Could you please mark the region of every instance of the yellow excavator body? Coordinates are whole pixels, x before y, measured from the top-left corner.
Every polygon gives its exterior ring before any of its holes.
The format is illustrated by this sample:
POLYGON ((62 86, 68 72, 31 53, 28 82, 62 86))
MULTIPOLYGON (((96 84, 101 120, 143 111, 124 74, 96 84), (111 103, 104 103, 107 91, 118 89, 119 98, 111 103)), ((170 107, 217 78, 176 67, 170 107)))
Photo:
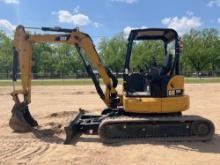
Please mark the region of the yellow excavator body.
MULTIPOLYGON (((189 109, 189 96, 187 95, 180 95, 182 96, 165 97, 161 98, 147 97, 129 97, 123 96, 123 105, 124 109, 126 112, 139 113, 175 113, 184 111, 188 109, 189 109)), ((177 90, 184 90, 184 77, 182 76, 173 76, 169 81, 167 85, 167 93, 168 95, 172 95, 177 90)))
POLYGON ((30 131, 38 125, 37 121, 32 117, 29 111, 28 106, 31 102, 32 45, 35 43, 60 43, 69 44, 75 46, 79 55, 82 60, 88 74, 92 79, 98 94, 107 107, 102 111, 100 115, 90 115, 81 109, 70 123, 65 127, 66 135, 65 143, 69 144, 76 134, 93 132, 98 133, 103 142, 112 142, 116 140, 138 138, 169 140, 207 140, 211 139, 214 133, 214 126, 212 122, 207 119, 197 116, 184 116, 181 112, 188 109, 190 105, 189 96, 185 94, 184 83, 184 77, 180 74, 179 63, 181 51, 181 44, 177 32, 172 29, 165 29, 153 28, 132 30, 129 36, 123 76, 123 90, 120 95, 116 89, 118 83, 117 79, 108 68, 104 66, 96 50, 91 38, 88 34, 81 32, 77 29, 50 28, 44 27, 40 30, 57 32, 57 34, 36 34, 32 35, 25 32, 25 28, 21 25, 16 28, 13 45, 13 91, 11 94, 15 102, 9 124, 12 129, 18 132, 23 132, 30 131), (165 54, 165 62, 160 69, 154 66, 150 67, 148 72, 131 72, 129 67, 133 40, 161 40, 164 42, 165 54), (96 76, 93 71, 92 66, 97 70, 105 86, 105 91, 101 88, 96 76), (20 68, 22 89, 16 89, 16 83, 18 67, 20 68), (167 45, 172 42, 175 44, 175 54, 172 55, 167 53, 167 45), (19 94, 23 96, 23 100, 20 100, 19 94))

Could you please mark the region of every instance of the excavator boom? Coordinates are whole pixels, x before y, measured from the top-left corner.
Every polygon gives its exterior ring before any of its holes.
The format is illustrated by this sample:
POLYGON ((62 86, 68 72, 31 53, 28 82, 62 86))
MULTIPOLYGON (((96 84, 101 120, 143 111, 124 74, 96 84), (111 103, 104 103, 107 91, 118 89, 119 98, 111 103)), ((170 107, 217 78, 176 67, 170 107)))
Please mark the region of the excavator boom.
MULTIPOLYGON (((108 107, 111 103, 111 98, 110 98, 112 94, 117 94, 115 88, 117 85, 117 79, 115 79, 109 69, 105 68, 101 61, 93 44, 92 40, 89 35, 81 32, 77 29, 71 29, 53 28, 43 27, 42 30, 47 31, 59 32, 63 32, 66 34, 59 34, 37 35, 31 35, 26 33, 23 26, 18 26, 16 29, 13 45, 14 55, 14 59, 18 59, 18 61, 14 60, 14 68, 17 68, 19 62, 21 74, 22 89, 13 91, 12 95, 15 101, 18 102, 17 97, 18 94, 24 94, 24 102, 28 104, 31 102, 31 89, 32 55, 32 43, 60 43, 69 44, 75 46, 79 52, 81 57, 85 60, 80 51, 82 50, 86 53, 82 54, 88 58, 90 62, 92 62, 93 67, 97 70, 104 83, 106 87, 106 91, 102 92, 100 87, 96 86, 96 89, 100 88, 98 93, 108 107)), ((16 70, 13 71, 13 77, 16 77, 16 70)), ((16 80, 15 78, 12 80, 16 80)), ((85 64, 88 65, 88 63, 85 64)))
POLYGON ((62 43, 71 45, 75 46, 79 54, 82 59, 85 66, 87 72, 92 79, 96 88, 97 92, 106 105, 106 106, 111 108, 117 104, 118 100, 118 95, 116 89, 117 84, 117 80, 108 68, 103 65, 98 55, 92 40, 88 34, 80 32, 79 29, 69 29, 42 27, 41 30, 45 31, 49 31, 61 33, 62 34, 53 34, 37 35, 39 34, 32 35, 25 32, 25 28, 22 26, 18 26, 16 29, 14 38, 13 47, 13 91, 11 94, 15 103, 15 104, 12 110, 12 117, 9 123, 10 127, 16 131, 30 131, 32 127, 37 126, 37 121, 34 120, 29 111, 28 106, 31 102, 31 90, 32 68, 32 45, 35 43, 62 43), (98 72, 104 83, 107 89, 103 92, 103 91, 94 73, 93 73, 92 66, 94 67, 98 72), (22 89, 16 89, 15 82, 17 80, 17 76, 18 68, 20 68, 21 77, 21 81, 22 89), (23 98, 21 101, 20 94, 23 98), (91 67, 90 63, 92 63, 91 67))

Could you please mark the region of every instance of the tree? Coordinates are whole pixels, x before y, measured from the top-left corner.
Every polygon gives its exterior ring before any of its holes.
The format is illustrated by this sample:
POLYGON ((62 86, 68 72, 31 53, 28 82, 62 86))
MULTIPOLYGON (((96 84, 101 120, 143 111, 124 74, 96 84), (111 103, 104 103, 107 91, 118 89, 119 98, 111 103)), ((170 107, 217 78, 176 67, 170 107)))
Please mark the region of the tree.
POLYGON ((11 73, 12 67, 12 40, 8 37, 7 36, 4 32, 0 31, 0 73, 6 73, 7 78, 9 77, 9 73, 11 73))
POLYGON ((182 56, 184 69, 185 71, 187 67, 190 71, 195 71, 198 73, 205 70, 210 70, 210 67, 213 72, 218 64, 217 61, 218 57, 219 59, 220 51, 218 34, 217 30, 213 29, 205 29, 201 31, 192 30, 188 33, 183 36, 184 49, 183 54, 183 58, 182 56))
POLYGON ((208 57, 209 57, 210 63, 210 67, 212 71, 212 72, 216 71, 216 67, 217 68, 220 61, 219 62, 220 54, 220 41, 218 37, 218 31, 215 29, 205 29, 202 31, 204 46, 204 48, 208 57))
POLYGON ((118 72, 122 71, 122 67, 123 68, 126 51, 127 45, 126 39, 125 39, 123 34, 121 33, 111 39, 107 39, 103 38, 99 44, 99 53, 102 59, 106 65, 108 67, 114 71, 114 72, 118 72))
MULTIPOLYGON (((206 29, 202 30, 192 30, 183 36, 184 49, 181 58, 181 65, 185 73, 186 72, 196 72, 198 73, 204 71, 215 72, 220 69, 220 40, 218 32, 216 29, 206 29)), ((85 69, 81 60, 74 46, 63 44, 39 44, 33 44, 33 51, 32 55, 33 61, 33 66, 32 71, 35 73, 44 75, 49 72, 49 76, 72 75, 78 72, 85 73, 85 69)), ((127 46, 127 42, 123 34, 121 33, 109 39, 103 38, 98 44, 98 51, 101 59, 106 66, 115 72, 119 72, 123 70, 127 46)), ((154 41, 146 41, 142 42, 138 41, 139 42, 134 42, 132 51, 130 68, 135 71, 149 67, 153 56, 155 56, 157 63, 161 65, 164 54, 163 42, 154 41)), ((12 39, 0 30, 0 73, 7 74, 0 78, 8 78, 11 72, 12 64, 12 39)))
POLYGON ((80 71, 84 71, 84 67, 80 58, 75 48, 71 45, 64 44, 60 44, 56 46, 53 51, 54 51, 54 55, 57 63, 56 68, 57 72, 61 74, 67 74, 65 75, 72 74, 76 74, 76 72, 80 70, 80 71))
POLYGON ((84 70, 81 62, 75 48, 73 46, 65 44, 34 44, 33 47, 33 73, 47 74, 61 76, 72 74, 75 74, 77 70, 84 70))
POLYGON ((154 57, 158 65, 161 65, 163 57, 164 57, 164 46, 162 41, 136 41, 138 42, 134 42, 133 47, 131 54, 131 60, 130 65, 132 70, 136 71, 136 70, 149 68, 153 58, 154 57))
MULTIPOLYGON (((110 39, 102 39, 99 45, 100 54, 106 65, 110 68, 115 72, 123 71, 123 67, 125 62, 125 57, 127 49, 127 42, 122 33, 110 39)), ((163 43, 160 41, 141 41, 143 42, 138 41, 136 42, 134 41, 132 50, 131 59, 131 63, 130 65, 132 70, 135 71, 141 68, 143 68, 148 67, 151 61, 153 56, 154 56, 159 64, 161 64, 162 58, 164 54, 164 50, 163 43)))

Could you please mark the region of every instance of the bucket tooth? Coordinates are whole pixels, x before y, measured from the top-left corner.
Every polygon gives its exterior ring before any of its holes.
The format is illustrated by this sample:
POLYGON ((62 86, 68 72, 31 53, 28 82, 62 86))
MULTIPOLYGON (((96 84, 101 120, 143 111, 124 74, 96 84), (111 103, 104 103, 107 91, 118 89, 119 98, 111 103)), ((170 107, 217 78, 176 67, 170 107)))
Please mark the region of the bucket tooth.
POLYGON ((38 124, 36 120, 32 117, 29 111, 28 105, 27 105, 23 103, 16 103, 13 107, 11 112, 12 114, 11 119, 10 117, 9 124, 10 128, 17 132, 28 132, 32 130, 32 127, 34 127, 38 126, 38 124))

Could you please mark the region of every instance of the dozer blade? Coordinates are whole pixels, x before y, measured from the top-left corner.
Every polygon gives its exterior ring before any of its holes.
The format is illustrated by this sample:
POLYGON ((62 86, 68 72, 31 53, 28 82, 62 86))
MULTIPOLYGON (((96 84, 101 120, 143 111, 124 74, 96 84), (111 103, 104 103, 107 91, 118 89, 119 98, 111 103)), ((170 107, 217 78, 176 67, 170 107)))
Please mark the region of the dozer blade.
POLYGON ((80 132, 80 118, 81 120, 83 113, 84 115, 84 111, 82 110, 80 110, 75 117, 69 124, 68 126, 64 127, 65 132, 66 134, 66 138, 64 142, 64 144, 68 144, 71 143, 71 142, 75 136, 79 134, 80 132))
POLYGON ((38 124, 36 120, 32 117, 29 111, 29 109, 27 105, 23 103, 18 103, 14 105, 11 112, 12 114, 11 119, 10 117, 9 124, 10 128, 17 132, 28 132, 32 130, 32 127, 34 127, 38 126, 38 124))
POLYGON ((101 115, 96 115, 86 114, 86 111, 82 109, 79 109, 79 111, 74 118, 69 124, 68 126, 64 127, 65 132, 66 134, 66 138, 64 144, 70 144, 75 138, 84 133, 85 134, 90 134, 97 135, 98 131, 98 128, 103 118, 103 116, 101 115))

